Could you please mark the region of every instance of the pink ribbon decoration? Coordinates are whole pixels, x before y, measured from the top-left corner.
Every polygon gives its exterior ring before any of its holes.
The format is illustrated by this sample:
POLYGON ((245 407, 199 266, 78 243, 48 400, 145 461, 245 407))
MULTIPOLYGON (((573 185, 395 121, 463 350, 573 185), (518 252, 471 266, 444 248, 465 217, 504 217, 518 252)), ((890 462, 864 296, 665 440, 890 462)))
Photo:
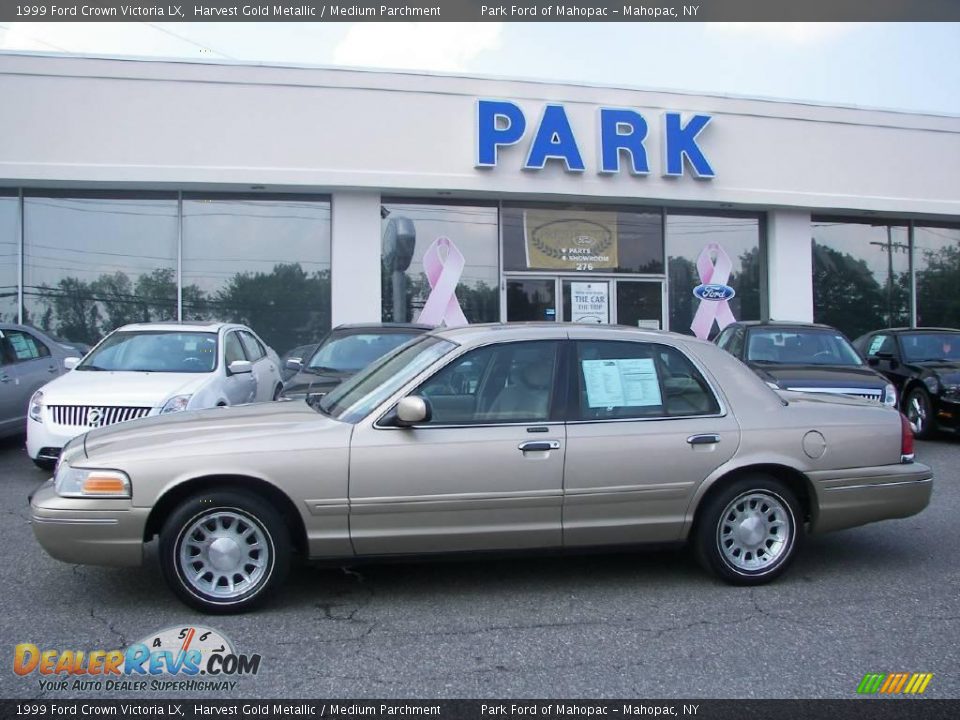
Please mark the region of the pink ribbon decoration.
MULTIPOLYGON (((736 320, 729 306, 729 298, 713 298, 696 296, 701 300, 690 327, 696 337, 706 340, 715 321, 721 331, 736 320)), ((697 257, 696 265, 702 286, 710 285, 727 287, 732 267, 732 263, 728 255, 718 243, 708 243, 697 257)))
POLYGON ((445 324, 448 328, 468 324, 455 293, 457 285, 462 275, 465 264, 464 256, 449 238, 440 236, 431 244, 424 255, 422 262, 425 274, 431 287, 431 291, 417 321, 429 325, 445 324))

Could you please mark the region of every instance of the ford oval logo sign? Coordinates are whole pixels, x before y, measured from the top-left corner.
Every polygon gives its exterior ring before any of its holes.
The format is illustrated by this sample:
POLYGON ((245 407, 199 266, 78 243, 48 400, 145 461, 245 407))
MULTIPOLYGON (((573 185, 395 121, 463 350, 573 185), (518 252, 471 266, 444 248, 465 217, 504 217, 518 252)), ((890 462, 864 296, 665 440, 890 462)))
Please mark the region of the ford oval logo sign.
POLYGON ((721 284, 701 284, 693 289, 693 295, 701 300, 720 302, 729 300, 735 297, 735 291, 732 287, 721 284))

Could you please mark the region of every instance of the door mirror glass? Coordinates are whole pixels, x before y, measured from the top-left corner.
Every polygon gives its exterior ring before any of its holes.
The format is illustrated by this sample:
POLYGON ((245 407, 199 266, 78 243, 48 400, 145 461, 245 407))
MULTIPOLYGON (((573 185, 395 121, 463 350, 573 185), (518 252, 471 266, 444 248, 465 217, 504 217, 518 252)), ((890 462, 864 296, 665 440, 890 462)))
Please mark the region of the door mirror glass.
POLYGON ((298 372, 302 369, 303 365, 302 358, 289 358, 285 364, 286 369, 298 372))
POLYGON ((63 360, 64 366, 66 370, 71 370, 75 368, 80 362, 82 358, 76 357, 68 357, 63 360))
POLYGON ((250 373, 252 372, 252 362, 245 360, 237 360, 230 363, 228 367, 228 371, 231 375, 235 374, 250 373))
POLYGON ((415 395, 411 395, 403 398, 398 403, 396 412, 397 424, 403 426, 408 426, 420 423, 429 422, 432 415, 429 402, 423 397, 415 395))

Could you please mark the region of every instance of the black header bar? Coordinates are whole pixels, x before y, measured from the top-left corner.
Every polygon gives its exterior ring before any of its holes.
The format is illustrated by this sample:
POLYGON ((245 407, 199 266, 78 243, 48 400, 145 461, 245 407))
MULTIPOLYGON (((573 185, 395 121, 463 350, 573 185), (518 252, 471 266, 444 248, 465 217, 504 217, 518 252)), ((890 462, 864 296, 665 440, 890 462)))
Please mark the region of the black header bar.
POLYGON ((237 2, 229 0, 174 0, 159 2, 148 0, 39 0, 32 1, 0 0, 0 22, 32 21, 188 22, 205 21, 243 22, 470 21, 545 22, 582 22, 787 21, 887 22, 892 21, 960 21, 960 0, 701 0, 637 2, 618 0, 582 0, 563 3, 529 0, 499 3, 495 0, 356 0, 340 3, 311 0, 264 0, 260 2, 237 2))

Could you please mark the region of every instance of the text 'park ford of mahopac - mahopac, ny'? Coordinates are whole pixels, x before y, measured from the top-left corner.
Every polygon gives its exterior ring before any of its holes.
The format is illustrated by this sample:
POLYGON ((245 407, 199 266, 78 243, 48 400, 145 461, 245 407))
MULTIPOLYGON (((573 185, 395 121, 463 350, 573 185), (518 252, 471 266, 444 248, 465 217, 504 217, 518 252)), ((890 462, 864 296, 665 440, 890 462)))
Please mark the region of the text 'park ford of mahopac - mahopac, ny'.
POLYGON ((651 5, 623 5, 621 9, 616 8, 564 5, 527 6, 522 5, 480 5, 481 16, 490 17, 581 19, 608 18, 615 19, 619 17, 655 19, 659 18, 696 17, 699 11, 700 5, 663 6, 651 5))

